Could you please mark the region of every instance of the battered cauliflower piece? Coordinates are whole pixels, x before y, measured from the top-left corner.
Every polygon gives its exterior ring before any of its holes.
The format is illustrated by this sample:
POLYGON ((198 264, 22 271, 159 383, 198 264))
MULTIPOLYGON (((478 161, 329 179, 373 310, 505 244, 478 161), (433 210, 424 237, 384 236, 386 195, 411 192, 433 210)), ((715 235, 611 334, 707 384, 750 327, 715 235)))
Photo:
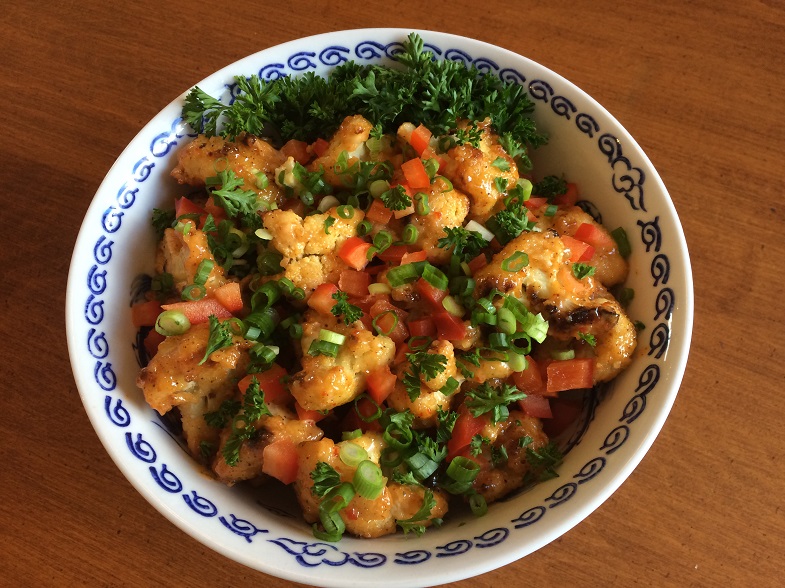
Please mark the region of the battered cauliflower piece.
POLYGON ((541 214, 538 225, 543 226, 550 221, 550 227, 557 231, 560 235, 567 235, 573 237, 579 226, 584 223, 592 225, 603 233, 607 239, 607 244, 601 247, 596 247, 593 257, 587 262, 596 268, 594 276, 601 283, 608 288, 621 283, 626 279, 628 271, 628 263, 620 254, 616 242, 604 227, 593 219, 590 215, 580 208, 576 206, 566 210, 559 210, 552 218, 541 214))
POLYGON ((280 406, 268 403, 268 407, 273 414, 272 416, 263 416, 254 423, 257 433, 250 439, 242 443, 240 447, 238 462, 233 466, 228 465, 223 456, 223 450, 231 432, 231 426, 224 428, 220 435, 220 447, 212 463, 213 470, 220 481, 230 486, 239 481, 253 479, 259 477, 263 474, 265 448, 272 443, 285 440, 297 445, 304 442, 318 440, 323 437, 323 433, 312 420, 299 420, 296 414, 289 410, 280 406))
MULTIPOLYGON (((372 538, 395 533, 398 521, 412 518, 422 506, 425 492, 424 487, 403 485, 389 482, 376 499, 371 500, 355 495, 346 508, 339 512, 349 533, 361 537, 372 538)), ((330 439, 304 443, 298 448, 299 458, 298 476, 293 486, 307 523, 313 523, 319 520, 319 510, 320 498, 314 495, 311 474, 321 461, 337 470, 342 482, 352 482, 356 468, 344 464, 339 457, 340 447, 351 442, 362 447, 368 452, 368 459, 378 465, 384 443, 380 433, 366 433, 360 437, 335 445, 330 439)), ((443 517, 448 510, 447 496, 442 490, 434 490, 433 494, 436 502, 427 519, 421 523, 429 527, 433 519, 443 517)))
POLYGON ((429 190, 422 190, 427 195, 430 208, 429 214, 423 215, 414 214, 409 217, 411 224, 418 229, 418 235, 415 244, 421 249, 426 251, 429 263, 444 264, 449 262, 451 255, 451 250, 438 247, 437 241, 447 235, 442 229, 462 226, 469 211, 469 198, 459 190, 451 189, 447 181, 442 178, 437 178, 430 186, 429 190))
POLYGON ((205 323, 192 326, 190 330, 182 335, 167 337, 159 346, 158 351, 147 366, 141 370, 137 378, 137 386, 142 389, 147 403, 162 415, 175 407, 179 408, 182 418, 183 431, 190 451, 196 457, 200 457, 200 443, 204 441, 214 443, 218 441, 219 430, 208 426, 204 419, 204 414, 218 410, 223 401, 233 396, 237 389, 236 382, 245 372, 249 363, 248 351, 254 343, 239 336, 234 336, 231 346, 212 352, 204 364, 198 365, 206 353, 209 334, 209 325, 205 323))
POLYGON ((356 227, 364 218, 364 212, 355 208, 353 218, 345 219, 340 217, 335 207, 323 213, 309 216, 303 218, 289 210, 276 210, 265 213, 263 219, 265 227, 273 236, 271 243, 284 257, 281 264, 284 269, 284 276, 309 294, 319 285, 326 282, 337 283, 340 273, 349 267, 335 253, 349 237, 356 235, 356 227), (328 217, 335 220, 325 229, 328 217))
MULTIPOLYGON (((473 483, 473 488, 484 497, 487 503, 495 502, 523 485, 527 473, 532 469, 526 452, 539 450, 548 444, 548 439, 542 429, 542 425, 539 419, 531 417, 520 411, 511 411, 508 419, 494 425, 489 422, 479 434, 488 439, 497 451, 503 446, 506 451, 507 459, 495 467, 483 467, 473 483), (520 439, 528 437, 532 440, 526 447, 521 447, 520 439)), ((481 456, 490 460, 491 450, 483 444, 481 456)))
POLYGON ((271 146, 267 141, 252 135, 243 134, 237 137, 233 142, 218 136, 208 138, 201 134, 178 153, 178 163, 170 174, 180 183, 199 187, 204 186, 207 178, 216 176, 218 172, 227 167, 244 180, 243 189, 255 191, 263 202, 282 204, 284 196, 280 188, 276 185, 274 171, 287 159, 282 153, 271 146), (258 180, 256 173, 263 172, 268 177, 267 186, 261 190, 258 186, 258 180))
POLYGON ((309 171, 315 171, 324 170, 324 180, 333 187, 342 188, 343 184, 341 178, 335 171, 335 167, 342 152, 347 152, 347 163, 350 167, 356 160, 368 160, 368 150, 365 143, 369 138, 373 125, 361 115, 347 116, 331 139, 325 152, 311 162, 308 166, 309 171))
POLYGON ((334 317, 326 317, 309 310, 305 316, 301 343, 303 355, 301 360, 302 370, 293 376, 290 387, 291 392, 300 405, 307 410, 328 410, 352 401, 366 389, 366 376, 371 369, 392 363, 395 352, 395 343, 387 337, 374 335, 364 327, 360 321, 348 326, 340 322, 334 317), (346 336, 346 340, 335 358, 322 355, 313 356, 308 354, 311 343, 318 338, 321 329, 331 330, 346 336))
POLYGON ((194 279, 201 261, 208 260, 214 263, 204 285, 207 295, 227 282, 223 267, 216 263, 208 244, 206 234, 189 223, 190 228, 186 234, 171 228, 166 229, 158 250, 156 270, 159 274, 166 272, 172 275, 175 289, 180 293, 186 285, 194 284, 194 279))
POLYGON ((414 428, 421 428, 437 426, 437 410, 449 410, 454 394, 446 395, 440 391, 450 377, 460 382, 464 379, 456 367, 453 344, 448 341, 436 340, 431 345, 427 353, 442 355, 447 359, 445 370, 430 380, 421 375, 420 395, 412 402, 403 383, 404 375, 412 369, 407 361, 399 364, 396 368, 398 378, 393 391, 386 399, 389 406, 399 412, 410 410, 415 417, 414 428))
MULTIPOLYGON (((491 120, 487 119, 477 125, 482 135, 477 149, 468 143, 452 148, 448 152, 450 159, 444 174, 461 191, 469 195, 471 201, 470 218, 483 224, 492 215, 499 201, 503 200, 504 193, 499 191, 495 182, 496 178, 503 178, 511 188, 519 178, 517 167, 513 158, 508 155, 499 143, 498 137, 491 129, 491 120), (508 169, 502 170, 492 164, 499 158, 508 163, 508 169)), ((460 126, 465 129, 469 126, 464 123, 460 126)))

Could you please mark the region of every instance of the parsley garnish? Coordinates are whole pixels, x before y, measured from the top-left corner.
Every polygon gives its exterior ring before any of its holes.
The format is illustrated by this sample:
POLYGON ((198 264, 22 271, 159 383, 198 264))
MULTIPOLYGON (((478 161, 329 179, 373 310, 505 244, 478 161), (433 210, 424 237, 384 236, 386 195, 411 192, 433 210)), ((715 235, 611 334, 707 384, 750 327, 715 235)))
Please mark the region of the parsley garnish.
POLYGON ((526 453, 527 461, 533 469, 539 472, 539 480, 542 481, 559 476, 555 471, 555 467, 562 461, 563 455, 557 445, 551 441, 545 446, 538 449, 533 449, 527 446, 526 453))
POLYGON ((532 193, 537 196, 547 198, 550 200, 556 196, 564 194, 567 192, 567 184, 565 179, 552 175, 544 178, 539 182, 535 183, 532 189, 532 193))
POLYGON ((592 347, 596 346, 597 340, 596 342, 596 337, 592 334, 588 333, 578 332, 578 337, 592 347))
POLYGON ((260 388, 259 382, 254 375, 243 397, 242 412, 235 415, 232 421, 232 431, 227 439, 222 452, 227 465, 232 466, 236 465, 239 460, 239 454, 242 443, 251 438, 256 431, 254 423, 263 416, 271 416, 271 413, 265 402, 264 393, 260 388))
POLYGON ((337 301, 331 310, 332 314, 337 317, 343 316, 343 322, 347 325, 349 325, 360 319, 363 315, 362 309, 348 302, 348 296, 345 292, 339 291, 333 294, 332 298, 337 301))
POLYGON ((323 497, 333 488, 337 486, 341 483, 341 478, 337 471, 331 466, 325 462, 319 461, 315 468, 309 475, 313 481, 312 492, 317 497, 323 497))
POLYGON ((412 205, 412 201, 401 184, 397 185, 384 192, 380 196, 380 198, 387 208, 393 211, 399 211, 407 209, 408 207, 412 205))
POLYGON ((215 189, 211 192, 215 202, 222 207, 230 218, 239 218, 243 225, 254 230, 262 226, 261 218, 257 213, 260 207, 257 201, 257 194, 252 190, 243 190, 244 180, 240 178, 230 169, 219 171, 217 176, 205 179, 207 186, 221 185, 220 189, 215 189))
POLYGON ((225 323, 221 323, 213 314, 208 317, 209 323, 209 333, 206 351, 204 356, 199 363, 200 366, 205 363, 213 352, 231 345, 233 341, 233 336, 231 331, 225 323))
POLYGON ((517 387, 507 384, 502 384, 496 389, 486 382, 467 393, 466 405, 475 417, 479 416, 486 413, 492 413, 491 419, 494 424, 506 420, 510 414, 507 405, 515 401, 525 398, 526 394, 520 391, 517 387))
POLYGON ((416 479, 411 471, 404 473, 398 471, 394 471, 392 477, 393 482, 404 485, 412 485, 421 486, 420 482, 416 479))
POLYGON ((487 243, 480 233, 476 231, 471 231, 459 226, 457 227, 444 227, 443 230, 447 236, 440 238, 437 242, 437 246, 446 249, 453 248, 453 255, 463 262, 467 262, 475 258, 487 244, 487 243))
POLYGON ((510 164, 504 157, 498 157, 490 164, 495 167, 501 171, 508 171, 510 168, 510 164))
POLYGON ((444 355, 429 353, 425 351, 406 354, 407 359, 410 363, 412 370, 404 375, 403 382, 411 401, 413 402, 420 396, 420 377, 430 380, 436 377, 446 369, 447 359, 444 355))
POLYGON ((506 191, 508 183, 508 179, 501 177, 494 177, 494 186, 499 193, 504 194, 506 191))
POLYGON ((171 210, 165 210, 154 208, 152 214, 151 222, 156 232, 157 238, 160 240, 163 236, 165 229, 173 227, 175 223, 175 211, 171 210))
POLYGON ((404 533, 414 532, 417 536, 421 536, 426 530, 425 524, 430 516, 433 508, 437 505, 431 489, 425 489, 422 506, 413 516, 408 519, 402 520, 398 520, 397 524, 403 529, 404 533))
POLYGON ((593 266, 582 262, 572 263, 572 272, 575 277, 579 280, 594 275, 596 268, 593 266))
POLYGON ((466 128, 460 128, 455 131, 455 141, 457 145, 463 145, 467 143, 475 148, 479 148, 482 136, 482 132, 476 125, 471 125, 466 128))
POLYGON ((336 218, 331 216, 329 216, 325 219, 324 224, 324 232, 329 235, 329 228, 336 222, 336 218))
POLYGON ((506 245, 510 241, 517 237, 524 231, 531 230, 537 222, 529 220, 528 209, 523 205, 522 188, 517 183, 509 192, 505 200, 505 208, 497 213, 486 221, 486 227, 493 232, 497 239, 502 245, 506 245))
POLYGON ((233 399, 228 399, 223 401, 216 411, 209 412, 204 414, 204 419, 208 426, 220 429, 225 427, 229 421, 231 421, 241 408, 242 406, 241 402, 233 399))
POLYGON ((457 412, 448 410, 447 411, 443 410, 439 407, 437 407, 437 418, 436 441, 440 443, 446 443, 451 437, 456 422, 459 415, 457 412))

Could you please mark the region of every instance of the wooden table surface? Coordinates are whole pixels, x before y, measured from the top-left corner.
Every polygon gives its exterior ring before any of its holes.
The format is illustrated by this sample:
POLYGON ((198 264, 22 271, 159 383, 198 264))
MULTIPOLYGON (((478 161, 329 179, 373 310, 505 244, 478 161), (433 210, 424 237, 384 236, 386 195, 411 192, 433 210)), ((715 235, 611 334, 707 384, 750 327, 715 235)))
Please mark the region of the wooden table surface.
POLYGON ((491 42, 529 57, 567 77, 603 104, 636 138, 660 172, 682 220, 693 263, 696 309, 692 351, 682 387, 670 417, 648 455, 621 488, 589 518, 554 543, 507 567, 451 586, 715 586, 782 585, 785 568, 785 435, 781 434, 785 401, 785 306, 781 289, 785 252, 785 5, 781 0, 620 2, 570 1, 477 3, 459 0, 441 4, 410 0, 269 3, 137 0, 133 2, 6 0, 0 13, 0 81, 5 139, 0 142, 0 183, 2 194, 0 265, 5 286, 0 289, 2 364, 0 524, 0 584, 7 586, 292 586, 287 582, 250 570, 207 549, 169 523, 132 488, 103 450, 80 402, 66 353, 64 308, 69 257, 83 216, 104 174, 137 131, 166 104, 204 76, 248 54, 291 39, 332 30, 380 26, 441 30, 491 42))

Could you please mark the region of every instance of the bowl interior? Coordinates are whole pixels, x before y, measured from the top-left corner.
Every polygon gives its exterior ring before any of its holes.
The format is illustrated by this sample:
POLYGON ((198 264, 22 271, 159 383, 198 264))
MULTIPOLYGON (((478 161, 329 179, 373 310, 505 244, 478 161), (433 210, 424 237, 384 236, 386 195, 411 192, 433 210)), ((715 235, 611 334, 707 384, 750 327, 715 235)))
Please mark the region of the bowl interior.
MULTIPOLYGON (((169 176, 178 150, 190 137, 179 118, 181 98, 169 105, 140 132, 109 171, 87 213, 73 255, 67 295, 67 327, 72 366, 85 408, 104 446, 132 484, 165 516, 203 543, 237 561, 270 574, 313 585, 334 586, 405 586, 438 584, 479 574, 524 556, 558 537, 591 513, 617 488, 641 459, 659 431, 674 400, 684 370, 692 327, 692 287, 689 261, 682 231, 668 194, 648 159, 628 133, 596 102, 560 76, 527 59, 497 47, 452 35, 420 31, 427 45, 439 58, 458 59, 525 86, 536 105, 535 118, 552 140, 534 154, 536 175, 561 174, 576 182, 609 228, 625 227, 633 247, 628 285, 636 291, 629 313, 645 324, 634 363, 606 389, 601 402, 590 405, 587 417, 591 423, 560 465, 559 476, 491 507, 485 518, 459 515, 419 538, 397 535, 371 541, 347 538, 336 544, 318 543, 296 513, 295 503, 275 486, 266 495, 248 487, 230 489, 210 479, 188 456, 162 421, 146 404, 135 384, 138 368, 135 336, 128 310, 138 284, 137 277, 152 270, 155 242, 149 219, 153 207, 166 207, 181 190, 169 176)), ((348 58, 363 63, 390 63, 409 30, 369 29, 320 35, 271 48, 237 62, 198 83, 208 94, 232 93, 232 76, 256 73, 267 79, 308 71, 322 74, 348 58)))

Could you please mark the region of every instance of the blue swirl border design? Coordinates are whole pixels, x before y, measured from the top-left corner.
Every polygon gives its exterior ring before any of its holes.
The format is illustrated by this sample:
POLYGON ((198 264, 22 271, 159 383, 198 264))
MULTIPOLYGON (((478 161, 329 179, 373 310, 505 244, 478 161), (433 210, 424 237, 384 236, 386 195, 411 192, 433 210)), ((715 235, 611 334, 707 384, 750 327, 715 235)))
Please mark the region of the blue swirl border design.
MULTIPOLYGON (((513 531, 534 525, 545 518, 549 510, 564 504, 580 492, 581 486, 601 475, 610 457, 629 440, 633 424, 646 408, 646 396, 654 390, 659 380, 658 361, 666 354, 671 335, 670 322, 677 303, 675 292, 669 287, 670 259, 661 252, 662 234, 658 217, 645 218, 645 175, 641 167, 624 154, 624 143, 605 131, 591 114, 580 111, 568 97, 561 95, 545 80, 528 80, 524 74, 512 68, 503 68, 487 57, 473 57, 460 48, 441 48, 427 42, 426 47, 438 58, 456 60, 476 67, 482 72, 524 85, 535 103, 546 105, 557 115, 572 123, 581 134, 593 142, 607 160, 611 174, 611 187, 639 217, 640 243, 652 257, 650 271, 653 285, 661 288, 656 298, 649 352, 653 362, 641 373, 638 385, 619 419, 620 424, 610 431, 597 451, 601 453, 584 464, 572 478, 558 488, 539 505, 531 505, 520 515, 510 521, 511 528, 499 527, 474 537, 452 541, 431 551, 420 549, 397 553, 391 558, 379 553, 347 553, 335 545, 316 542, 308 543, 282 537, 266 540, 278 546, 303 567, 352 565, 367 569, 392 564, 407 566, 422 564, 435 558, 449 558, 462 555, 474 549, 492 548, 504 542, 513 531)), ((270 532, 233 513, 221 514, 216 502, 184 486, 177 474, 159 460, 157 451, 140 433, 132 431, 133 419, 116 390, 118 381, 112 366, 110 344, 100 326, 113 309, 105 309, 103 296, 112 278, 112 258, 116 235, 122 231, 124 214, 136 204, 140 190, 160 159, 168 155, 188 135, 180 118, 174 118, 169 128, 153 138, 146 154, 130 167, 129 180, 118 188, 114 202, 101 215, 101 234, 92 248, 94 261, 85 277, 86 293, 84 311, 86 352, 95 360, 93 374, 95 384, 105 397, 104 410, 106 418, 119 429, 131 456, 148 464, 151 477, 165 493, 179 496, 195 514, 220 522, 220 527, 250 544, 256 536, 270 532)), ((339 45, 326 46, 319 51, 299 51, 289 56, 284 63, 274 62, 262 65, 257 72, 263 79, 271 80, 324 66, 334 66, 351 59, 369 62, 395 58, 403 50, 400 41, 384 44, 367 39, 350 48, 339 45)), ((229 82, 225 86, 230 101, 236 96, 237 85, 229 82)))

